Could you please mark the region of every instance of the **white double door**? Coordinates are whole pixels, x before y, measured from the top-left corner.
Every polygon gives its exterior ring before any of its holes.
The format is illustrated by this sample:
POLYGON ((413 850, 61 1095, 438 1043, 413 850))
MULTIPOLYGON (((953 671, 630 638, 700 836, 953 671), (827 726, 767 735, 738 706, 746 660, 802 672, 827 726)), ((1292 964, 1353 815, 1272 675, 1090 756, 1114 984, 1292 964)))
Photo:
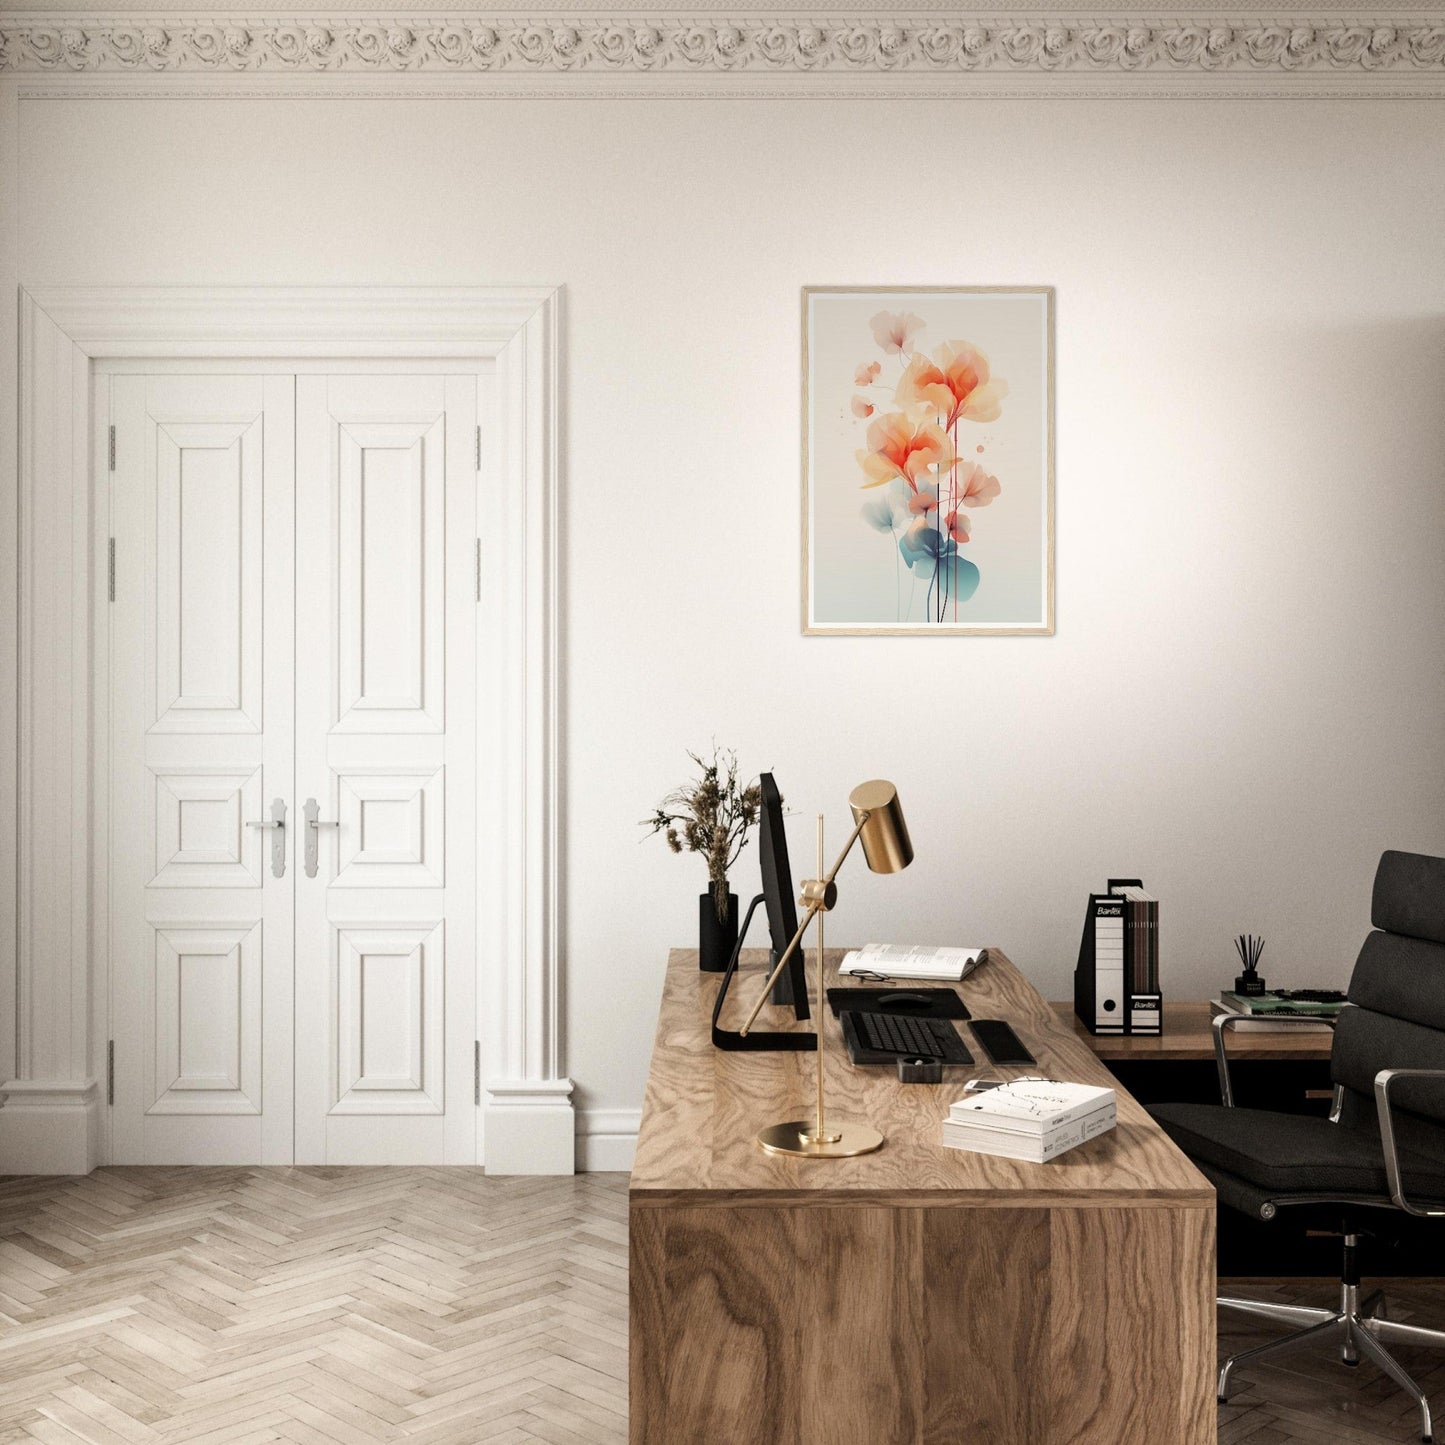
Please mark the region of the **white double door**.
POLYGON ((108 898, 114 1081, 111 1157, 118 1163, 459 1163, 475 1160, 475 555, 479 401, 488 379, 478 374, 114 374, 109 380, 115 463, 108 480, 116 575, 110 615, 108 898))

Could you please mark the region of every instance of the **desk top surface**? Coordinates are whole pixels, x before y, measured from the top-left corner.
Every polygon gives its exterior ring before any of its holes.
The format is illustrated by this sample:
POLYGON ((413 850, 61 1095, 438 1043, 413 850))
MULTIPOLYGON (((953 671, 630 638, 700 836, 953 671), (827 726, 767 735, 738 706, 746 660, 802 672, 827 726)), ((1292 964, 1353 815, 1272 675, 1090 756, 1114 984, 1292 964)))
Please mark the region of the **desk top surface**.
MULTIPOLYGON (((1212 1205, 1213 1188, 1001 951, 990 949, 990 962, 958 987, 973 1018, 1006 1018, 1039 1061, 1037 1068, 1003 1069, 988 1065, 966 1024, 960 1029, 979 1065, 947 1070, 943 1085, 903 1085, 887 1067, 855 1067, 849 1060, 836 1019, 827 1011, 824 1045, 825 1095, 832 1116, 872 1123, 887 1139, 881 1151, 849 1160, 809 1160, 768 1155, 755 1143, 756 1131, 771 1123, 811 1116, 815 1095, 813 1052, 720 1052, 711 1043, 711 1011, 721 975, 700 973, 694 950, 672 950, 668 964, 631 1185, 634 1206, 677 1202, 738 1203, 743 1195, 764 1203, 992 1204, 1005 1207, 1104 1206, 1155 1201, 1162 1205, 1212 1205), (1116 1088, 1118 1127, 1045 1165, 944 1148, 940 1122, 973 1077, 1014 1077, 1027 1073, 1116 1088)), ((765 980, 766 951, 745 950, 721 1023, 739 1028, 765 980)), ((758 1028, 812 1031, 770 1004, 759 1016, 758 1028)), ((835 974, 844 950, 828 950, 826 987, 851 984, 835 974)), ((815 976, 814 954, 808 950, 810 994, 815 976)))
MULTIPOLYGON (((1112 1061, 1211 1061, 1215 1058, 1211 1005, 1206 1001, 1164 1001, 1163 1034, 1156 1036, 1092 1036, 1074 1014, 1073 1003, 1057 1001, 1052 1005, 1063 1021, 1099 1058, 1112 1061)), ((1229 1032, 1227 1043, 1230 1060, 1314 1061, 1329 1060, 1333 1035, 1329 1032, 1287 1027, 1277 1031, 1258 1031, 1236 1028, 1229 1032)))

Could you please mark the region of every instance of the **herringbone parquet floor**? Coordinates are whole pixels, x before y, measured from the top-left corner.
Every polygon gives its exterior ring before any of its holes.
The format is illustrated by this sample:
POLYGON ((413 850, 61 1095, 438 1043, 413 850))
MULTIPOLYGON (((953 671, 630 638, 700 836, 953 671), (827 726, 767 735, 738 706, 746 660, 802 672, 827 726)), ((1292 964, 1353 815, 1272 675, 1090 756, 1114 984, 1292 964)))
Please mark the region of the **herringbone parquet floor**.
POLYGON ((263 1442, 360 1445, 382 1440, 454 1445, 595 1445, 626 1440, 626 1175, 490 1180, 477 1169, 139 1169, 119 1168, 74 1180, 0 1180, 0 1442, 88 1442, 92 1445, 259 1445, 263 1442))
MULTIPOLYGON (((561 1179, 489 1179, 474 1169, 107 1169, 83 1179, 0 1179, 0 1445, 37 1441, 50 1445, 263 1445, 369 1445, 378 1440, 426 1445, 606 1445, 626 1437, 626 1176, 593 1174, 561 1179)), ((1395 1445, 1417 1438, 1414 1410, 1370 1365, 1347 1371, 1323 1355, 1306 1354, 1238 1376, 1238 1393, 1220 1412, 1219 1445, 1395 1445)), ((1445 1324, 1445 1281, 1398 1281, 1390 1286, 1393 1317, 1445 1324)), ((1231 1291, 1322 1304, 1335 1292, 1324 1280, 1233 1283, 1231 1291)), ((1445 1354, 1400 1349, 1400 1358, 1431 1393, 1445 1421, 1445 1354)), ((1228 1353, 1271 1335, 1236 1317, 1223 1316, 1220 1351, 1228 1353)))

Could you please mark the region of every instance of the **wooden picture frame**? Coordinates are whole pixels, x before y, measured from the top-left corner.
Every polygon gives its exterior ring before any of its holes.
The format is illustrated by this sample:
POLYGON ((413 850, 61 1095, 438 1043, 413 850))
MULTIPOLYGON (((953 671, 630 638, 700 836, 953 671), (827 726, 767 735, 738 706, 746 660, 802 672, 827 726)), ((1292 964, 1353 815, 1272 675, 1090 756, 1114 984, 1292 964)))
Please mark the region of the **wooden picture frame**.
POLYGON ((1045 286, 809 287, 802 290, 802 627, 806 635, 1052 635, 1054 628, 1054 288, 1045 286))

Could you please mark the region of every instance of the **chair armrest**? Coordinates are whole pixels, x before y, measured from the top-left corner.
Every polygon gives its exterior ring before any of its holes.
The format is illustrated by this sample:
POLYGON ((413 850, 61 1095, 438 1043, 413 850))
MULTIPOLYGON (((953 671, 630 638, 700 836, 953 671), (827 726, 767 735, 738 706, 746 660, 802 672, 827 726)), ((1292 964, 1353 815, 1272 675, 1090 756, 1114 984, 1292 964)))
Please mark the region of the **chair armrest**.
POLYGON ((1445 1202, 1432 1202, 1413 1203, 1406 1198, 1401 1177, 1389 1093, 1391 1084, 1398 1079, 1425 1078, 1445 1081, 1445 1069, 1406 1068, 1381 1070, 1376 1076, 1374 1085, 1385 1166, 1390 1193, 1395 1206, 1409 1214, 1422 1217, 1445 1216, 1445 1202))
MULTIPOLYGON (((1225 1107, 1233 1107, 1234 1103, 1225 1035, 1233 1027, 1249 1020, 1252 1016, 1239 1014, 1219 1014, 1212 1019, 1215 1052, 1222 1102, 1225 1107)), ((1298 1015, 1269 1015, 1270 1024, 1300 1025, 1325 1023, 1333 1030, 1336 1022, 1335 1018, 1309 1017, 1298 1015)))

